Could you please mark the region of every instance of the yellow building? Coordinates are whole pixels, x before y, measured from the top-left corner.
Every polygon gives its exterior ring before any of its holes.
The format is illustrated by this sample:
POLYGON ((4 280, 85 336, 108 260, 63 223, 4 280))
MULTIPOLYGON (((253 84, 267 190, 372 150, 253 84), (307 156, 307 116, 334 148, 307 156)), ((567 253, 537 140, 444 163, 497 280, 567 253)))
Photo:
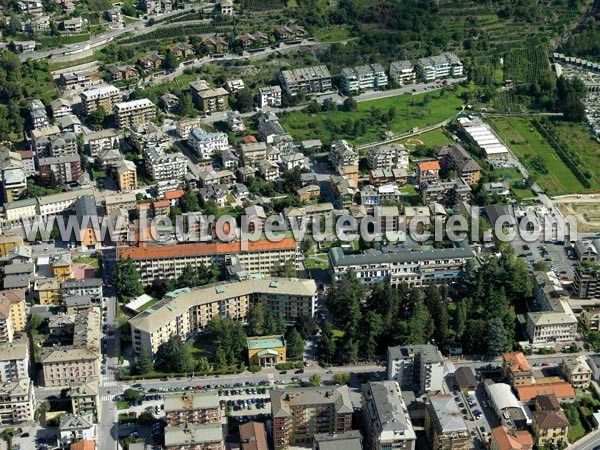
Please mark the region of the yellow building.
POLYGON ((137 189, 138 185, 136 168, 135 164, 131 161, 127 160, 122 160, 117 164, 118 184, 121 191, 128 191, 132 190, 137 189))
POLYGON ((8 233, 4 233, 0 235, 0 257, 6 257, 10 251, 17 246, 23 245, 23 238, 12 231, 8 233))
POLYGON ((272 335, 274 336, 252 337, 247 337, 247 343, 248 357, 249 365, 255 365, 263 367, 273 367, 278 364, 286 362, 286 346, 285 341, 282 335, 272 335))
POLYGON ((568 444, 568 434, 569 422, 558 401, 554 395, 539 395, 536 399, 536 409, 533 413, 532 429, 537 445, 550 448, 561 443, 568 444))
POLYGON ((60 253, 58 254, 54 254, 50 256, 50 269, 53 276, 59 279, 73 279, 73 272, 72 261, 70 253, 60 253))
POLYGON ((37 294, 38 300, 41 305, 62 304, 62 296, 60 288, 61 286, 61 280, 54 278, 47 278, 45 279, 38 279, 35 283, 34 289, 37 294))
POLYGON ((10 305, 10 315, 14 331, 24 331, 26 328, 25 289, 12 289, 8 290, 0 291, 0 305, 5 303, 10 305))

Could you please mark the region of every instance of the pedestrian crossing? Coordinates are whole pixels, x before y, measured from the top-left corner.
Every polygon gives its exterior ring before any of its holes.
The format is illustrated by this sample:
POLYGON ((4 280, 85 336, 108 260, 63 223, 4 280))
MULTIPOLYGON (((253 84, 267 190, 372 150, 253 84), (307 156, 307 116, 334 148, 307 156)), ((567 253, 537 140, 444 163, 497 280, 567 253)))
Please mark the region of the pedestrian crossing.
POLYGON ((113 395, 103 395, 99 397, 102 402, 107 401, 112 401, 114 397, 113 395))

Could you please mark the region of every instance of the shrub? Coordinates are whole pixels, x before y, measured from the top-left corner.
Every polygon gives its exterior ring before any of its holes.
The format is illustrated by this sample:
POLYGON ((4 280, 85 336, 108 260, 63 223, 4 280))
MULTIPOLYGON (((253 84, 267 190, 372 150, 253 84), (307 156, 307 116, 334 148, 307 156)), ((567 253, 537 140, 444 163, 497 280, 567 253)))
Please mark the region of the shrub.
POLYGON ((293 368, 294 368, 294 363, 286 362, 288 363, 280 363, 275 366, 277 370, 289 370, 293 368))
POLYGON ((256 373, 261 371, 261 367, 257 365, 252 365, 248 367, 248 370, 253 373, 256 373))

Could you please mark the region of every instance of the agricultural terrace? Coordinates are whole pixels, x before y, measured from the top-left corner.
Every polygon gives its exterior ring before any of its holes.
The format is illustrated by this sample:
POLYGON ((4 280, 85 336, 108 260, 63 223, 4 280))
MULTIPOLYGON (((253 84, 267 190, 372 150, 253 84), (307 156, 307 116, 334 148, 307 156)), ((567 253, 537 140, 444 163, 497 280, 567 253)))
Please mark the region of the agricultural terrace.
POLYGON ((345 139, 355 145, 365 144, 382 140, 383 134, 387 131, 391 131, 396 134, 403 134, 415 127, 423 127, 439 123, 455 115, 464 103, 460 96, 465 89, 457 85, 437 91, 415 95, 406 94, 381 99, 359 102, 356 111, 347 111, 343 107, 330 111, 323 111, 317 114, 310 114, 305 111, 298 111, 280 114, 281 123, 288 132, 298 141, 309 139, 320 139, 326 146, 334 139, 345 139))

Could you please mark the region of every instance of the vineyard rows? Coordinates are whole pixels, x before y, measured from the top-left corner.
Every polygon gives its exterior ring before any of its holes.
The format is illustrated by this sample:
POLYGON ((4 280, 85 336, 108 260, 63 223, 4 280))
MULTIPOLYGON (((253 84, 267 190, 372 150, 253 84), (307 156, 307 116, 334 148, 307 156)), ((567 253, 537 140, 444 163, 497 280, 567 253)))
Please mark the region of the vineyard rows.
POLYGON ((123 44, 130 44, 152 40, 161 40, 175 38, 180 38, 197 35, 232 32, 232 26, 216 26, 212 24, 196 24, 194 25, 188 25, 177 27, 167 27, 158 29, 149 33, 133 36, 125 39, 120 42, 123 44))
POLYGON ((505 79, 515 82, 521 82, 532 83, 539 82, 550 69, 548 60, 544 50, 540 47, 517 49, 509 51, 506 55, 504 63, 505 79))

